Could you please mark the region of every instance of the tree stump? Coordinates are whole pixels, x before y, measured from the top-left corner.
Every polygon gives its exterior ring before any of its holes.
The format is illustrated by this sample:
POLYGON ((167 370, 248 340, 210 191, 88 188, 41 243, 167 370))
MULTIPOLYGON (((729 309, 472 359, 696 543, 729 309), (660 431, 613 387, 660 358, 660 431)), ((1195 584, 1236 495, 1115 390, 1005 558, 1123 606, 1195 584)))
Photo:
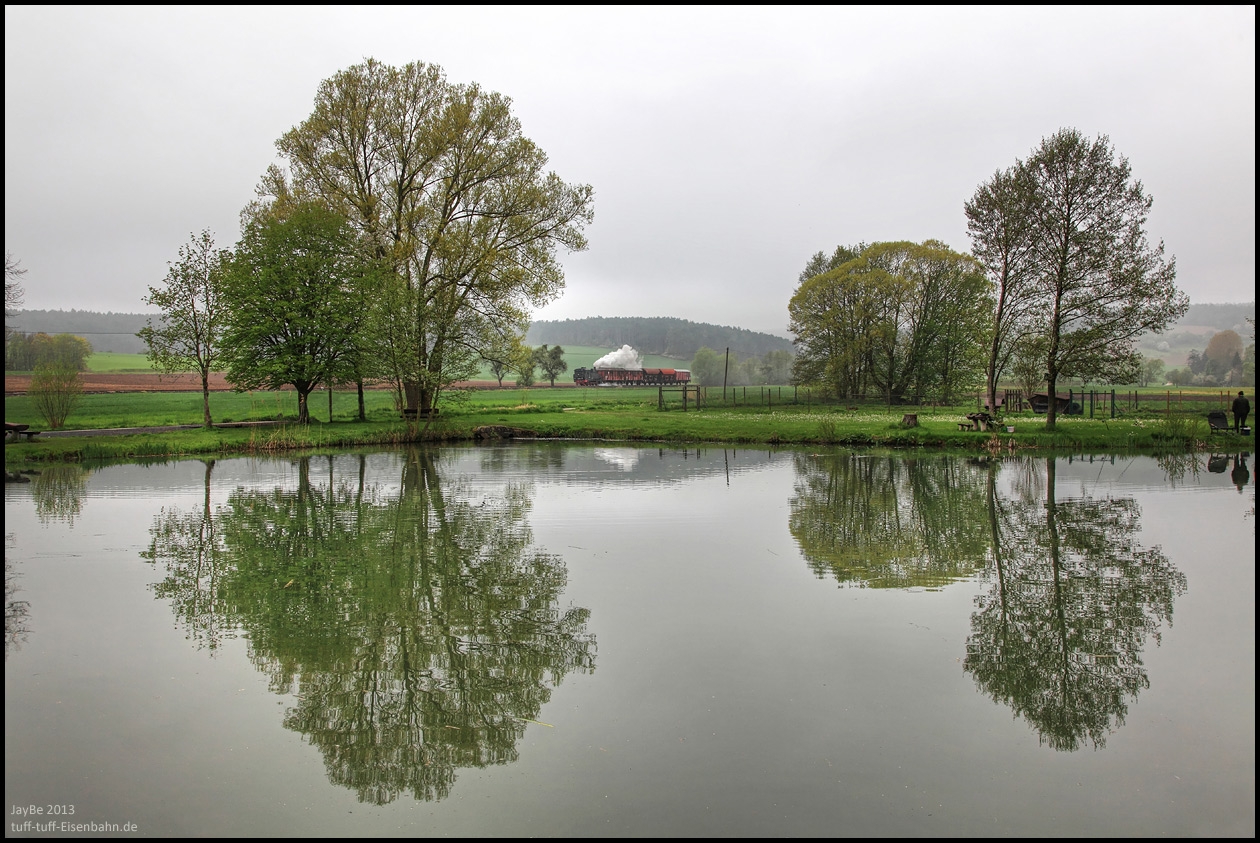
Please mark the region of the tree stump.
POLYGON ((904 414, 901 423, 902 427, 917 427, 919 426, 917 414, 904 414))

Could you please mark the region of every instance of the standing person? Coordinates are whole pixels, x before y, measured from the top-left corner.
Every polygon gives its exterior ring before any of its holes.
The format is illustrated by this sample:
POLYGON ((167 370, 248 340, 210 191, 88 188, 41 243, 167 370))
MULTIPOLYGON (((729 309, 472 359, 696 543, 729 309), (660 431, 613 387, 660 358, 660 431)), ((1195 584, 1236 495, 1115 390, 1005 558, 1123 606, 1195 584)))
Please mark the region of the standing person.
POLYGON ((1234 428, 1236 433, 1240 432, 1241 428, 1245 426, 1250 409, 1250 404, 1241 389, 1232 404, 1232 411, 1234 419, 1234 428))

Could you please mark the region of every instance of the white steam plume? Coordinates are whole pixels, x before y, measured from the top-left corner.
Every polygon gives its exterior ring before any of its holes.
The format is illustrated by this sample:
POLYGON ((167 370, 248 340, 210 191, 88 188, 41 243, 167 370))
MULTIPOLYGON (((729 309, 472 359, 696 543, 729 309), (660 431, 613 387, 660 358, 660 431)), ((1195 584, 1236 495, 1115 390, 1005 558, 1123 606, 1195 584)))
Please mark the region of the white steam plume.
POLYGON ((642 369, 643 365, 640 354, 628 344, 615 351, 609 353, 595 361, 592 368, 635 369, 642 369))

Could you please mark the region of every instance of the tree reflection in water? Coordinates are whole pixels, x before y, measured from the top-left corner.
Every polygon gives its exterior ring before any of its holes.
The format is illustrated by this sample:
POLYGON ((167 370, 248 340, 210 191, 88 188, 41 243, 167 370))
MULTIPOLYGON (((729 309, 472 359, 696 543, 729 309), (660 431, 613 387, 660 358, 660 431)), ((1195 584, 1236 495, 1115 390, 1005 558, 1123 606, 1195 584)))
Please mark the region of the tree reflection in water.
POLYGON ((788 526, 811 569, 819 578, 834 577, 839 584, 878 588, 919 586, 936 587, 973 575, 984 567, 989 533, 977 513, 983 511, 984 491, 983 479, 988 473, 988 461, 843 454, 821 455, 800 454, 795 457, 796 481, 788 526))
POLYGON ((1186 578, 1158 548, 1143 549, 1137 542, 1141 514, 1136 500, 1127 497, 1058 499, 1055 491, 1056 464, 1053 458, 1040 465, 1032 460, 907 459, 839 454, 798 456, 789 527, 812 571, 842 584, 869 587, 937 586, 978 573, 990 587, 977 600, 963 666, 983 691, 1034 726, 1042 742, 1058 750, 1075 750, 1087 742, 1102 748, 1110 731, 1123 724, 1128 705, 1150 682, 1140 657, 1148 637, 1158 642, 1162 623, 1171 624, 1174 599, 1186 590, 1186 578), (1006 475, 1006 492, 999 487, 999 474, 1006 475))
POLYGON ((78 464, 69 463, 61 464, 50 463, 42 466, 32 477, 31 491, 38 520, 44 525, 61 522, 72 525, 81 514, 83 500, 86 494, 89 472, 78 464))
POLYGON ((1056 460, 1045 460, 1045 497, 1028 494, 1004 502, 990 479, 987 505, 992 535, 992 562, 985 574, 992 587, 978 598, 963 667, 994 700, 1008 705, 1036 729, 1042 742, 1058 750, 1074 751, 1087 742, 1102 748, 1109 733, 1123 724, 1129 702, 1150 685, 1141 657, 1148 636, 1158 643, 1162 623, 1171 625, 1174 599, 1186 590, 1186 579, 1158 547, 1145 549, 1137 543, 1141 511, 1133 498, 1078 498, 1061 501, 1056 496, 1056 460))
POLYGON ((18 597, 21 592, 18 582, 18 574, 13 563, 7 558, 7 549, 11 540, 10 536, 6 536, 6 552, 4 577, 5 605, 4 648, 6 661, 11 651, 17 652, 27 640, 30 632, 28 624, 30 609, 29 602, 18 597))
POLYGON ((586 630, 587 609, 557 607, 567 576, 561 559, 533 548, 526 517, 531 502, 527 487, 512 483, 494 496, 477 494, 466 481, 443 479, 434 452, 412 448, 402 461, 401 492, 391 496, 365 483, 362 457, 357 478, 333 482, 331 456, 327 483, 312 482, 313 458, 299 459, 297 489, 237 489, 214 514, 208 501, 196 512, 165 511, 156 519, 147 558, 166 567, 166 578, 156 586, 157 596, 167 599, 191 636, 211 647, 235 629, 248 633, 252 661, 269 676, 272 689, 298 697, 283 722, 322 750, 330 780, 355 790, 362 800, 384 805, 405 791, 428 801, 448 796, 458 768, 508 763, 517 757, 516 744, 565 674, 594 670, 595 640, 586 630))

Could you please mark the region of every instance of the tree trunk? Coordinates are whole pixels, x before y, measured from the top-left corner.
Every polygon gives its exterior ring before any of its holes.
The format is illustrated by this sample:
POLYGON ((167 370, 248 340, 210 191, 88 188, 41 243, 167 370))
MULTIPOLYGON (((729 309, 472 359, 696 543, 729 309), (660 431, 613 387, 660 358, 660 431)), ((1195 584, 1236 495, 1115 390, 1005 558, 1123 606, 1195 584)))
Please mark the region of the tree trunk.
POLYGON ((1047 402, 1047 430, 1054 430, 1056 425, 1057 409, 1057 395, 1056 391, 1057 377, 1056 367, 1051 369, 1047 382, 1048 391, 1047 402))
POLYGON ((209 403, 209 370, 203 368, 201 372, 203 395, 203 425, 208 428, 213 426, 209 403))
POLYGON ((997 381, 996 374, 997 360, 999 352, 999 343, 996 331, 991 345, 989 362, 987 376, 987 390, 989 406, 989 412, 997 414, 996 394, 997 381))
POLYGON ((309 388, 302 388, 298 387, 298 402, 299 406, 298 421, 299 424, 309 424, 310 419, 309 414, 308 398, 310 390, 309 388))
POLYGON ((403 381, 402 385, 405 411, 404 412, 406 416, 414 418, 418 412, 419 408, 419 399, 420 387, 418 382, 414 381, 403 381))
POLYGON ((1057 410, 1057 377, 1059 372, 1058 359, 1061 326, 1060 315, 1060 308, 1061 296, 1056 296, 1051 326, 1050 344, 1047 359, 1047 380, 1049 389, 1047 411, 1047 430, 1054 430, 1056 426, 1057 410))
POLYGON ((433 414, 434 396, 435 391, 416 382, 408 382, 403 384, 406 397, 406 416, 414 418, 428 418, 433 414))
POLYGON ((361 376, 357 381, 358 418, 360 422, 366 421, 365 403, 364 382, 361 376))

